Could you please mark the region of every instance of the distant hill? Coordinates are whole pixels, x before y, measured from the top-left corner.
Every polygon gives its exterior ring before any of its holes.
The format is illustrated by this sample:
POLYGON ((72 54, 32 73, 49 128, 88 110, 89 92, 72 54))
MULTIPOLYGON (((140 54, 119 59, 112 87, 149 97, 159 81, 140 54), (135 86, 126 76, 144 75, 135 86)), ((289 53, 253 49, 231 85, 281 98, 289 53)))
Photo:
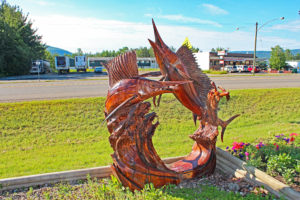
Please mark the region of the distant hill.
MULTIPOLYGON (((259 58, 265 58, 269 59, 270 57, 271 51, 256 51, 256 56, 259 58)), ((229 51, 232 53, 239 53, 252 54, 255 52, 253 51, 229 51)), ((300 53, 300 49, 295 49, 291 50, 291 52, 293 55, 297 55, 295 54, 300 53)))
POLYGON ((73 54, 72 53, 66 50, 60 48, 49 46, 47 46, 47 49, 52 55, 57 54, 61 56, 65 55, 65 54, 69 55, 73 54))

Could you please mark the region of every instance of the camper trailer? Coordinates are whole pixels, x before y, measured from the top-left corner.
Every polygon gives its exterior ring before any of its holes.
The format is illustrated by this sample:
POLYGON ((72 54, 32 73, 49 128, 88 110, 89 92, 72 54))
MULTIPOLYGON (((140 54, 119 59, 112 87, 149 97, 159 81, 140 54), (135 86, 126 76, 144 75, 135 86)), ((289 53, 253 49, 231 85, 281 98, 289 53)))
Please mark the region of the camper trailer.
POLYGON ((74 59, 72 59, 66 56, 56 56, 55 59, 55 67, 57 70, 59 74, 64 73, 62 72, 69 73, 70 71, 70 67, 72 67, 72 65, 73 64, 74 67, 75 63, 74 65, 73 62, 74 64, 74 59))
POLYGON ((75 67, 77 71, 77 72, 82 71, 86 72, 86 65, 87 67, 86 62, 86 57, 84 56, 75 56, 75 67))

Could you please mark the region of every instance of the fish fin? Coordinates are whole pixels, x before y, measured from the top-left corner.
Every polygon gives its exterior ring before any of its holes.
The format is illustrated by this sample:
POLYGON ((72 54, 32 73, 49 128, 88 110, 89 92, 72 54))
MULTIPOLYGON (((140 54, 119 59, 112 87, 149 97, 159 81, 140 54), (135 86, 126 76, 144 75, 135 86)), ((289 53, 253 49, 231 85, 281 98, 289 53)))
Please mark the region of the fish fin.
POLYGON ((133 78, 138 76, 138 70, 136 54, 134 51, 130 51, 120 55, 114 58, 105 65, 106 70, 107 69, 109 77, 109 86, 111 87, 116 83, 120 81, 120 80, 133 78))
POLYGON ((156 96, 154 96, 153 99, 153 104, 156 108, 157 107, 156 102, 156 96))
POLYGON ((101 124, 102 127, 103 123, 109 119, 110 119, 111 116, 115 113, 121 108, 126 105, 126 104, 138 96, 136 95, 133 96, 127 99, 119 105, 112 111, 108 114, 101 124))
POLYGON ((197 120, 196 122, 197 118, 197 116, 194 112, 193 115, 193 120, 196 127, 197 120))
POLYGON ((163 94, 159 95, 157 103, 157 107, 161 106, 160 105, 160 103, 162 95, 163 94))
POLYGON ((176 53, 177 57, 179 58, 182 63, 186 73, 187 73, 188 77, 189 77, 194 81, 194 85, 198 95, 203 105, 206 105, 207 95, 212 88, 211 83, 211 81, 207 75, 203 73, 201 69, 199 68, 195 58, 191 50, 187 47, 184 45, 180 47, 176 53))
POLYGON ((228 119, 227 121, 223 122, 222 123, 221 128, 222 126, 221 136, 221 140, 223 143, 223 137, 226 129, 229 123, 231 123, 233 120, 239 116, 240 116, 240 114, 236 114, 238 115, 235 115, 228 119))

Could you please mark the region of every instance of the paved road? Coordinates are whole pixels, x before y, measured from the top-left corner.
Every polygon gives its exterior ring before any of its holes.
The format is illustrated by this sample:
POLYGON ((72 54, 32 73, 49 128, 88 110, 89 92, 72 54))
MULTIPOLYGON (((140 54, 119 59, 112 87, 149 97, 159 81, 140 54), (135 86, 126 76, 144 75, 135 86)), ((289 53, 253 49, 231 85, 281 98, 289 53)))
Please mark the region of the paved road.
MULTIPOLYGON (((90 77, 85 75, 85 77, 81 79, 72 78, 65 80, 53 79, 55 80, 18 80, 8 81, 0 80, 0 102, 9 102, 24 101, 48 99, 59 99, 83 97, 89 97, 106 96, 108 85, 108 80, 107 76, 98 77, 90 77)), ((263 88, 277 88, 300 87, 300 74, 293 75, 269 76, 233 76, 211 77, 212 80, 216 82, 217 85, 220 85, 229 90, 236 89, 263 88)))

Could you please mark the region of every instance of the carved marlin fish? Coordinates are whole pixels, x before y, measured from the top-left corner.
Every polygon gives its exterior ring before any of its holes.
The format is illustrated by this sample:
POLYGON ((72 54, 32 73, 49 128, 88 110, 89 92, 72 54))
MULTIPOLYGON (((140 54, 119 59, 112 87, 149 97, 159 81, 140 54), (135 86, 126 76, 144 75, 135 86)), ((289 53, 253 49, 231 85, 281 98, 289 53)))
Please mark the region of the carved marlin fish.
POLYGON ((165 78, 165 80, 174 81, 178 81, 189 80, 193 82, 182 86, 180 92, 175 94, 177 98, 182 104, 193 112, 196 116, 202 117, 204 114, 206 106, 207 95, 212 88, 211 81, 198 67, 194 57, 191 51, 185 46, 183 46, 175 53, 169 49, 169 48, 163 41, 160 36, 153 20, 152 21, 154 30, 155 38, 155 42, 149 40, 150 43, 154 51, 154 53, 162 74, 165 78))
POLYGON ((157 81, 144 78, 138 76, 138 71, 135 52, 128 52, 114 59, 109 63, 107 64, 106 69, 108 70, 109 78, 109 89, 105 103, 105 107, 106 121, 119 109, 124 106, 129 106, 136 103, 141 102, 149 98, 165 93, 173 93, 178 90, 180 85, 189 83, 191 81, 157 81))
POLYGON ((226 96, 227 100, 229 100, 229 92, 226 92, 224 89, 220 88, 223 92, 219 94, 214 84, 202 71, 198 66, 192 52, 185 46, 180 47, 176 53, 170 50, 168 46, 163 41, 160 36, 153 20, 152 20, 155 38, 155 42, 149 40, 152 47, 163 78, 162 80, 175 81, 181 81, 188 80, 192 82, 184 85, 180 85, 178 90, 174 94, 179 101, 186 107, 193 112, 193 118, 195 123, 198 116, 203 126, 207 122, 213 125, 222 127, 221 138, 223 142, 223 135, 227 125, 239 115, 235 115, 225 122, 217 117, 217 106, 219 101, 222 96, 226 96))

